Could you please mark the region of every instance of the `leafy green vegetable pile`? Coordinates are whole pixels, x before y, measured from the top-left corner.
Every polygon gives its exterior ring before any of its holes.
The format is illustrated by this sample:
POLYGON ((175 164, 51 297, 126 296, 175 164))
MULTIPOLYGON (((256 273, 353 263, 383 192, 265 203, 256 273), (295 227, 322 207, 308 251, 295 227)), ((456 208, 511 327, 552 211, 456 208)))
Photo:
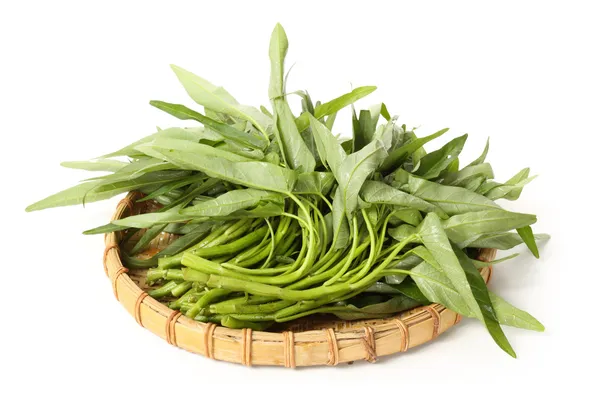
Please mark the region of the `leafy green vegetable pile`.
POLYGON ((454 138, 437 150, 427 153, 422 146, 447 132, 447 128, 423 138, 397 123, 383 103, 352 115, 353 139, 343 140, 331 134, 337 112, 372 92, 376 87, 360 87, 329 102, 313 104, 307 92, 292 93, 301 97, 302 113, 298 118, 292 113, 285 90, 284 61, 288 45, 283 27, 276 25, 270 43, 271 76, 269 95, 273 111, 241 105, 225 90, 181 68, 171 67, 191 98, 205 109, 201 113, 177 104, 154 101, 150 104, 182 120, 194 120, 202 127, 163 129, 115 152, 89 162, 62 163, 65 167, 112 172, 51 196, 28 207, 27 211, 103 200, 135 189, 161 205, 154 212, 127 217, 85 232, 89 234, 124 231, 127 238, 137 234, 140 239, 130 251, 121 254, 128 268, 148 268, 147 280, 158 287, 149 293, 196 320, 217 322, 226 327, 264 329, 273 324, 317 313, 328 313, 344 319, 379 318, 431 302, 439 303, 465 316, 480 319, 498 345, 510 355, 516 356, 501 328, 501 324, 542 331, 540 322, 488 290, 478 270, 484 264, 475 259, 480 248, 509 249, 524 242, 537 258, 536 241, 548 236, 533 234, 530 226, 536 222, 536 216, 505 211, 494 200, 518 198, 530 175, 526 168, 504 183, 494 182, 491 165, 485 162, 488 144, 479 158, 460 169, 458 157, 468 136, 454 138), (162 232, 178 234, 178 238, 152 258, 136 257, 162 232))

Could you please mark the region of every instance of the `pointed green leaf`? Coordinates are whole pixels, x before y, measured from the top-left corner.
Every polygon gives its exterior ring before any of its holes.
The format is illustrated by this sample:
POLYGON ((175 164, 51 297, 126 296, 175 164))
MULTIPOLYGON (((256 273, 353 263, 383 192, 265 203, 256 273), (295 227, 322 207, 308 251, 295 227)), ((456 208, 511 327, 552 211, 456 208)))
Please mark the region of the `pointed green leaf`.
POLYGON ((85 196, 87 202, 91 202, 103 200, 110 198, 118 193, 105 192, 100 194, 93 193, 92 190, 98 186, 97 182, 91 181, 93 182, 86 182, 57 193, 28 206, 25 210, 28 212, 41 210, 49 208, 83 204, 83 200, 85 196))
POLYGON ((437 214, 429 213, 423 221, 418 230, 418 235, 422 242, 429 251, 438 265, 432 265, 446 276, 460 295, 467 307, 472 312, 468 313, 462 313, 466 310, 463 307, 459 312, 464 315, 475 315, 480 321, 483 317, 471 289, 464 270, 456 257, 444 230, 444 228, 437 214))
POLYGON ((391 205, 416 209, 427 213, 430 212, 435 212, 442 218, 448 218, 447 214, 437 206, 412 195, 396 189, 382 182, 369 180, 364 183, 361 190, 361 195, 364 200, 370 203, 391 205))
POLYGON ((201 171, 212 177, 222 179, 237 184, 257 189, 269 190, 281 193, 289 193, 293 189, 296 179, 296 173, 291 170, 279 167, 269 163, 253 161, 237 162, 218 156, 200 154, 195 150, 173 149, 169 146, 164 146, 157 143, 149 143, 141 146, 142 150, 153 153, 172 163, 189 169, 201 171))
POLYGON ((373 141, 359 151, 351 154, 343 161, 336 176, 341 191, 343 208, 349 220, 358 205, 358 195, 361 188, 366 179, 376 170, 387 154, 381 141, 373 141))
POLYGON ((431 135, 413 140, 392 151, 388 156, 380 168, 381 171, 390 171, 400 166, 405 159, 407 157, 430 141, 442 135, 447 132, 450 128, 445 128, 431 135))
MULTIPOLYGON (((134 149, 140 144, 147 143, 159 138, 168 138, 192 141, 197 142, 206 137, 203 129, 183 128, 170 128, 168 129, 160 130, 153 134, 145 137, 112 153, 107 154, 98 158, 108 158, 122 156, 128 156, 130 157, 142 154, 134 149)), ((216 138, 216 139, 220 139, 220 135, 216 138)))
POLYGON ((408 175, 408 191, 413 195, 438 206, 449 215, 453 215, 462 214, 466 212, 490 210, 501 209, 498 205, 491 200, 483 196, 459 187, 446 186, 410 175, 408 175))
POLYGON ((288 41, 287 36, 282 26, 278 23, 274 28, 271 36, 269 48, 269 56, 271 64, 271 76, 269 90, 269 98, 272 99, 283 96, 285 91, 284 82, 284 61, 288 48, 288 41))
POLYGON ((326 172, 313 172, 309 173, 305 173, 299 174, 296 184, 294 188, 294 193, 307 194, 327 195, 335 182, 335 179, 332 173, 326 172))
POLYGON ((213 129, 225 138, 233 141, 239 144, 248 146, 257 149, 265 149, 268 143, 265 139, 237 129, 232 126, 216 121, 201 114, 182 105, 153 100, 149 103, 155 107, 172 115, 182 120, 194 120, 200 122, 206 127, 213 129))
POLYGON ((531 226, 527 226, 516 229, 519 236, 520 236, 531 252, 536 258, 539 258, 539 252, 533 232, 531 226))
MULTIPOLYGON (((502 250, 508 250, 523 243, 523 240, 518 233, 511 232, 500 232, 502 233, 485 234, 480 236, 475 240, 469 244, 469 247, 478 248, 490 248, 502 250)), ((544 234, 536 234, 533 238, 537 241, 541 241, 548 240, 551 236, 544 234)))
POLYGON ((536 222, 536 217, 535 215, 510 212, 502 209, 484 211, 470 212, 453 216, 447 220, 443 221, 443 226, 448 237, 451 241, 462 247, 484 234, 504 232, 530 225, 536 222))
POLYGON ((500 323, 504 325, 525 329, 542 332, 545 330, 544 326, 536 319, 528 313, 513 306, 497 295, 492 292, 489 292, 493 307, 500 323))
POLYGON ((74 169, 78 169, 90 171, 105 171, 114 172, 118 171, 129 164, 121 161, 113 160, 96 160, 94 161, 76 161, 62 162, 60 165, 64 167, 74 169))
POLYGON ((256 206, 263 201, 273 200, 283 202, 283 197, 279 194, 262 190, 252 189, 240 189, 230 191, 215 198, 184 209, 178 212, 180 215, 193 218, 217 216, 226 216, 236 211, 256 206))
POLYGON ((482 176, 486 179, 494 179, 494 174, 491 166, 488 162, 466 167, 457 172, 447 174, 443 180, 443 184, 449 186, 459 186, 463 187, 466 182, 475 176, 482 176))
POLYGON ((197 103, 213 111, 229 115, 236 118, 242 119, 251 123, 264 135, 265 139, 269 139, 266 129, 268 125, 268 118, 258 110, 252 107, 239 105, 229 96, 223 96, 220 90, 210 83, 186 70, 175 65, 171 65, 172 69, 190 97, 197 103))
POLYGON ((500 348, 513 357, 517 356, 510 344, 501 327, 493 307, 486 284, 478 270, 467 256, 459 249, 455 248, 455 253, 466 274, 469 284, 483 316, 483 321, 489 333, 500 348))
POLYGON ((338 176, 340 167, 347 156, 346 153, 328 128, 315 118, 309 114, 308 118, 314 137, 318 153, 323 164, 327 166, 332 171, 335 176, 338 176))
POLYGON ((438 150, 432 152, 423 157, 420 161, 420 166, 414 173, 420 176, 424 179, 432 179, 438 177, 458 156, 462 150, 468 135, 466 134, 452 140, 438 150))
POLYGON ((280 145, 284 160, 291 168, 296 170, 301 173, 314 171, 316 165, 316 161, 299 132, 294 121, 294 117, 284 96, 273 99, 273 104, 275 116, 274 121, 274 128, 273 130, 280 145))
MULTIPOLYGON (((376 86, 363 86, 355 89, 350 92, 343 95, 326 103, 318 105, 315 109, 314 116, 315 118, 320 119, 326 116, 331 115, 352 104, 376 90, 376 86)), ((301 132, 309 126, 309 113, 304 113, 295 120, 299 131, 301 132)))
POLYGON ((487 156, 489 148, 489 137, 486 142, 486 144, 483 151, 481 155, 467 166, 468 167, 477 165, 482 164, 485 160, 487 156))

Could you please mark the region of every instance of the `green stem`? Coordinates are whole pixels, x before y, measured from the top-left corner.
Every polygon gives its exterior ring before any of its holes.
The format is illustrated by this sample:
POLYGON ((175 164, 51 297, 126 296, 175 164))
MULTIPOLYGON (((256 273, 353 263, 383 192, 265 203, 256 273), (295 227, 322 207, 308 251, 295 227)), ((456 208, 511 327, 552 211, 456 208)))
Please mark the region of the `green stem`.
POLYGON ((260 241, 261 239, 268 230, 266 226, 263 227, 237 240, 221 245, 207 247, 191 251, 194 254, 201 257, 210 257, 221 256, 229 254, 234 254, 260 241))
POLYGON ((350 285, 351 284, 361 279, 368 273, 372 266, 376 258, 377 253, 376 248, 377 244, 374 230, 370 221, 364 209, 361 210, 369 234, 370 242, 370 248, 369 257, 367 262, 360 271, 349 280, 350 285))
POLYGON ((169 304, 169 308, 174 309, 178 309, 180 308, 182 303, 185 302, 192 302, 194 303, 206 292, 200 291, 197 290, 199 289, 193 288, 186 293, 178 299, 170 303, 169 304))
POLYGON ((192 282, 188 282, 184 281, 180 283, 177 286, 171 290, 171 294, 175 297, 179 297, 183 295, 185 293, 192 288, 192 282))
POLYGON ((190 318, 195 318, 201 310, 205 308, 212 303, 218 299, 222 297, 226 296, 232 292, 228 290, 220 288, 213 288, 205 293, 195 304, 194 306, 187 311, 185 315, 190 318))
POLYGON ((153 290, 148 293, 150 296, 156 299, 171 295, 171 291, 176 287, 177 287, 178 283, 174 281, 169 281, 161 287, 153 290))
POLYGON ((215 304, 210 306, 210 312, 216 314, 259 314, 272 313, 296 303, 293 301, 285 300, 272 302, 273 298, 263 297, 259 298, 263 300, 262 304, 233 304, 223 305, 223 303, 215 304))
POLYGON ((333 277, 323 283, 324 286, 328 286, 336 282, 340 277, 344 275, 352 263, 353 258, 354 259, 358 241, 359 240, 358 235, 358 225, 356 215, 352 218, 353 234, 353 238, 351 248, 347 257, 346 261, 341 269, 339 269, 333 277))

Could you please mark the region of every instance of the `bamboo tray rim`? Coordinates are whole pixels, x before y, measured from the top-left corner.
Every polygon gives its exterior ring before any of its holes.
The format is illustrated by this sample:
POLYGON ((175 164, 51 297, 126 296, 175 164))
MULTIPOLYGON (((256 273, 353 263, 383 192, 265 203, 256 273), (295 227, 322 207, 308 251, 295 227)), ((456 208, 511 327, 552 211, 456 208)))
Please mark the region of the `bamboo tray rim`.
MULTIPOLYGON (((169 344, 215 359, 250 365, 278 365, 292 368, 296 366, 331 365, 363 359, 374 363, 377 357, 405 351, 435 338, 461 320, 461 315, 439 304, 418 307, 401 313, 391 318, 344 322, 335 320, 332 327, 295 331, 274 332, 254 331, 250 329, 233 329, 193 320, 170 308, 151 297, 132 280, 120 259, 119 238, 116 232, 105 235, 104 269, 112 284, 114 295, 140 325, 166 340, 169 344)), ((113 219, 117 219, 136 210, 138 193, 131 192, 118 203, 113 219)), ((484 249, 479 256, 484 262, 495 259, 496 250, 484 249)), ((493 274, 491 265, 480 270, 487 283, 493 274)))

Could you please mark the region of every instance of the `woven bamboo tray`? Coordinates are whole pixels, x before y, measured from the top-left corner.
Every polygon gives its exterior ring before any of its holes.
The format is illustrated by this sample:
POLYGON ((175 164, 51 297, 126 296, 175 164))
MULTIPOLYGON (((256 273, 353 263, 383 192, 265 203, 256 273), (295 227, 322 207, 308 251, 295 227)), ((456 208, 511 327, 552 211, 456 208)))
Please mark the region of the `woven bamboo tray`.
MULTIPOLYGON (((342 321, 334 318, 310 317, 284 325, 280 332, 265 332, 248 329, 237 330, 195 321, 149 297, 145 283, 145 270, 129 270, 123 266, 119 256, 120 234, 112 233, 105 236, 104 269, 111 281, 115 297, 135 319, 142 326, 164 339, 170 344, 210 358, 248 365, 274 365, 292 368, 299 366, 334 365, 361 360, 375 362, 378 357, 405 351, 434 339, 461 320, 461 316, 453 311, 437 304, 416 308, 399 314, 392 318, 354 321, 342 321)), ((150 204, 135 201, 140 194, 132 192, 119 202, 113 219, 146 212, 150 204)), ((483 261, 492 261, 497 253, 494 249, 484 249, 478 258, 483 261)), ((480 270, 486 282, 492 277, 491 265, 480 270)))

